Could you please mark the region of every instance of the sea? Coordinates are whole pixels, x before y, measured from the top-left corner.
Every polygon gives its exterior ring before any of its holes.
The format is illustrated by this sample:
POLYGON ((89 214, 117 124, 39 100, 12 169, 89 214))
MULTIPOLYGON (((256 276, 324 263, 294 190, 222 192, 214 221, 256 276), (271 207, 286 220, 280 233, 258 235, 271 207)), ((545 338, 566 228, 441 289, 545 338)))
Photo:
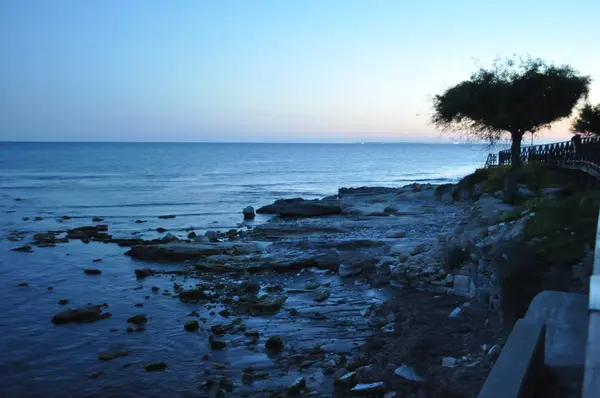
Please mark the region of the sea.
MULTIPOLYGON (((399 187, 415 182, 437 184, 454 182, 484 164, 490 147, 476 144, 272 144, 170 143, 25 143, 1 142, 0 147, 0 329, 0 397, 203 396, 198 387, 204 381, 198 359, 207 348, 206 339, 190 341, 181 327, 169 327, 182 321, 181 309, 171 301, 148 299, 150 288, 135 279, 133 270, 140 265, 123 255, 124 249, 112 244, 71 242, 52 248, 34 248, 32 253, 15 252, 10 249, 26 244, 34 233, 94 224, 91 219, 99 217, 115 237, 139 236, 150 239, 161 235, 155 229, 161 227, 183 238, 192 229, 200 234, 208 230, 226 231, 238 227, 243 220, 242 209, 247 206, 260 207, 281 198, 317 198, 336 194, 340 187, 380 186, 399 187), (49 323, 53 314, 66 308, 57 304, 60 299, 69 300, 69 307, 106 303, 114 317, 91 324, 56 326, 49 323), (130 335, 124 332, 127 317, 138 310, 133 303, 145 302, 143 310, 152 317, 146 333, 130 335), (134 347, 129 358, 107 362, 97 360, 98 352, 134 347), (143 372, 143 363, 166 360, 171 370, 160 375, 143 372), (85 267, 102 269, 102 274, 95 278, 82 273, 85 267), (168 219, 158 218, 164 215, 176 216, 168 219), (21 241, 8 240, 16 235, 21 241)), ((172 288, 172 282, 166 279, 150 282, 164 289, 172 288)), ((269 217, 258 215, 253 224, 269 221, 269 217)), ((268 359, 243 357, 251 363, 268 359)))

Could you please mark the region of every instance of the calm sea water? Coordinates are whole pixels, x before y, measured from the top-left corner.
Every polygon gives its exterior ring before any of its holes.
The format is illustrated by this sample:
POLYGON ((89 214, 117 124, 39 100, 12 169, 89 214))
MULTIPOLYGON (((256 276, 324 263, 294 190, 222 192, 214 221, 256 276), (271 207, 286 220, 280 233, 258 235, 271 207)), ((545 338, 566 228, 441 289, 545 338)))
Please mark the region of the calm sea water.
MULTIPOLYGON (((198 357, 209 351, 206 338, 195 338, 185 334, 181 325, 190 310, 207 311, 203 308, 191 308, 167 297, 152 295, 149 287, 173 288, 168 278, 150 278, 146 281, 136 281, 133 270, 141 265, 123 255, 124 249, 112 244, 71 242, 52 248, 34 248, 33 254, 9 251, 29 241, 34 233, 90 225, 92 217, 102 217, 114 236, 129 236, 135 232, 146 238, 156 236, 155 228, 161 226, 181 235, 190 226, 197 230, 234 228, 242 219, 241 210, 248 205, 258 207, 283 197, 317 197, 334 194, 340 186, 400 186, 415 182, 441 183, 454 181, 483 164, 487 154, 486 146, 468 145, 373 144, 334 145, 290 144, 124 144, 102 143, 0 143, 0 353, 0 397, 42 396, 204 396, 199 391, 205 364, 198 357), (113 317, 93 324, 53 326, 49 318, 64 307, 57 305, 58 299, 68 299, 73 307, 106 302, 113 317), (131 334, 124 333, 127 317, 142 310, 151 317, 147 332, 131 334), (148 374, 139 365, 124 369, 123 364, 130 361, 144 363, 166 359, 170 371, 148 374), (102 362, 96 359, 97 353, 112 349, 127 349, 133 353, 121 361, 102 362), (100 267, 103 275, 93 278, 82 273, 84 267, 100 267), (23 242, 12 242, 5 239, 14 231, 24 233, 23 242), (96 380, 88 378, 92 372, 106 372, 96 380), (175 219, 161 220, 158 215, 175 214, 175 219), (23 281, 29 282, 29 288, 17 287, 23 281), (147 220, 145 224, 134 224, 137 219, 147 220), (70 220, 62 221, 60 216, 71 216, 70 220), (143 301, 143 309, 133 307, 143 301), (32 221, 37 216, 44 220, 32 221)), ((242 350, 237 353, 211 353, 211 360, 228 362, 241 368, 232 372, 232 377, 240 377, 242 368, 251 364, 272 362, 267 356, 258 353, 253 356, 242 350)), ((266 328, 277 328, 278 323, 262 325, 266 328)), ((255 222, 267 220, 261 216, 255 222)))
MULTIPOLYGON (((146 217, 154 217, 166 213, 178 216, 178 221, 207 227, 216 220, 222 228, 234 226, 240 220, 239 213, 246 205, 260 206, 280 197, 316 197, 335 194, 339 187, 372 185, 399 186, 414 182, 440 183, 454 181, 484 163, 488 148, 480 145, 378 144, 208 144, 68 143, 0 143, 0 205, 8 211, 17 205, 25 211, 22 216, 69 216, 87 218, 97 216, 124 223, 146 217), (13 201, 18 197, 26 199, 27 207, 13 201)), ((2 221, 0 229, 14 226, 9 218, 2 221)))

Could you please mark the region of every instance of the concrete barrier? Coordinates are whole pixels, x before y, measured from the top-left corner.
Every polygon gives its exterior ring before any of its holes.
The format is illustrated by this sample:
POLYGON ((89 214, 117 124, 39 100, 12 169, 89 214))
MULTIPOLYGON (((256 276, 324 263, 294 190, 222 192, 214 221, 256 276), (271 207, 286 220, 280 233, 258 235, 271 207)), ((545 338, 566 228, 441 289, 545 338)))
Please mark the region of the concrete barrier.
POLYGON ((521 398, 533 396, 537 383, 544 375, 545 368, 544 361, 546 324, 542 321, 536 321, 523 318, 517 321, 513 328, 500 356, 494 366, 477 398, 521 398))

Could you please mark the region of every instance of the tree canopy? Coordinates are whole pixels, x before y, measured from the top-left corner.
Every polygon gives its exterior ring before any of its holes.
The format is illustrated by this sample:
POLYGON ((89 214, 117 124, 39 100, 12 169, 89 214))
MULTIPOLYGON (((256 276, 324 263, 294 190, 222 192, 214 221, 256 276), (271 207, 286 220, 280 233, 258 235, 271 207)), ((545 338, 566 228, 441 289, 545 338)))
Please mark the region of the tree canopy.
POLYGON ((574 133, 578 133, 584 135, 600 135, 600 104, 593 106, 587 102, 582 108, 579 113, 572 126, 574 133))
POLYGON ((480 67, 469 79, 449 88, 444 93, 435 96, 433 102, 434 112, 431 119, 434 124, 442 129, 458 131, 466 131, 493 142, 500 138, 505 133, 510 133, 513 139, 518 138, 519 142, 524 133, 533 133, 548 126, 555 121, 570 116, 573 108, 582 97, 586 97, 589 90, 590 78, 580 74, 568 65, 556 66, 537 59, 527 58, 517 60, 513 59, 497 60, 490 69, 480 67))

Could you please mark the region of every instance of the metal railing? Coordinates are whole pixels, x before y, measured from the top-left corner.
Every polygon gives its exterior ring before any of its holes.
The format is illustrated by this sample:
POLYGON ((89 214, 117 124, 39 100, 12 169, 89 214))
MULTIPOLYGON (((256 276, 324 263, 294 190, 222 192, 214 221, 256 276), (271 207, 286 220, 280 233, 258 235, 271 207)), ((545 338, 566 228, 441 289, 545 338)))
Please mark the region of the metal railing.
MULTIPOLYGON (((568 141, 548 144, 523 147, 520 152, 521 162, 526 163, 532 161, 556 164, 566 168, 579 169, 600 178, 600 137, 585 137, 568 141)), ((489 154, 486 163, 486 167, 501 166, 511 165, 512 161, 511 149, 498 151, 497 160, 494 154, 489 154)))

